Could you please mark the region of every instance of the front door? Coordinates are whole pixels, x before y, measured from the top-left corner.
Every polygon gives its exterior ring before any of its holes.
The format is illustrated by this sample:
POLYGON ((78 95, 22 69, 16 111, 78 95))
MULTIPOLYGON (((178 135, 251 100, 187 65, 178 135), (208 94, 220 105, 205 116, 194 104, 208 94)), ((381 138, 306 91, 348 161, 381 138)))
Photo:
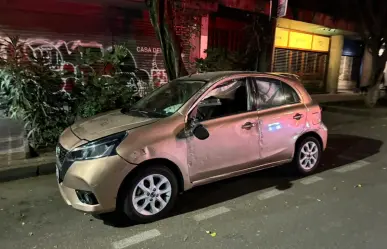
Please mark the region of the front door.
POLYGON ((258 119, 255 111, 252 111, 251 101, 250 86, 246 78, 240 79, 227 80, 219 84, 204 97, 198 107, 195 115, 199 121, 208 131, 210 135, 206 140, 200 140, 193 136, 188 138, 188 161, 192 181, 198 181, 239 171, 250 167, 258 162, 259 158, 259 148, 258 141, 259 137, 258 128, 258 119))
POLYGON ((258 112, 260 139, 260 164, 263 165, 289 160, 292 158, 294 152, 296 140, 305 128, 306 122, 306 108, 301 102, 299 97, 295 90, 290 86, 276 79, 266 78, 253 78, 253 85, 256 98, 254 105, 257 108, 258 112))

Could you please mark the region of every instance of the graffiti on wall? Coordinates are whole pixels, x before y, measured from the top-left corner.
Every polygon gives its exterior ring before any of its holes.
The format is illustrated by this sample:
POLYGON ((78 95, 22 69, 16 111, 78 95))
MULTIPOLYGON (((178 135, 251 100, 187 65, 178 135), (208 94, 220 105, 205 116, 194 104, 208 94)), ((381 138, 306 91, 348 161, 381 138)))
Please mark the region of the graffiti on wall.
MULTIPOLYGON (((64 84, 63 86, 65 90, 71 90, 72 83, 77 76, 75 75, 82 75, 91 71, 97 70, 89 65, 79 65, 76 59, 83 55, 80 48, 89 49, 94 54, 102 56, 107 52, 112 51, 112 46, 107 46, 95 41, 89 41, 75 40, 71 41, 36 38, 28 38, 19 40, 25 56, 29 61, 34 62, 38 58, 42 58, 46 64, 53 70, 65 72, 63 79, 64 84)), ((140 95, 145 94, 148 90, 166 83, 168 80, 165 69, 160 64, 161 48, 137 47, 135 52, 138 58, 150 58, 137 61, 133 51, 129 51, 128 59, 125 62, 125 69, 123 73, 126 77, 122 77, 128 85, 137 89, 140 95), (143 53, 147 53, 150 56, 139 56, 143 53)), ((0 57, 6 59, 10 49, 5 42, 1 42, 10 38, 0 36, 0 57)))

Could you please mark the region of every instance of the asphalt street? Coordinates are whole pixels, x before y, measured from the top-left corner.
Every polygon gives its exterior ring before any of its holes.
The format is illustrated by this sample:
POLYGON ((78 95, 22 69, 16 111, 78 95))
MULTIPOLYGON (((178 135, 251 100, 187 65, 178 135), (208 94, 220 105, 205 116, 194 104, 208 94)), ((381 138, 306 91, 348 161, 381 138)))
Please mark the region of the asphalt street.
POLYGON ((387 152, 387 118, 370 119, 340 114, 324 113, 324 121, 330 129, 328 148, 324 155, 321 170, 313 176, 301 178, 291 172, 287 165, 208 185, 191 190, 181 196, 173 214, 164 220, 144 225, 138 225, 109 216, 103 221, 92 216, 75 211, 64 203, 58 191, 54 174, 0 184, 0 249, 40 248, 97 249, 147 248, 151 249, 212 248, 297 249, 334 248, 385 249, 387 242, 387 152))

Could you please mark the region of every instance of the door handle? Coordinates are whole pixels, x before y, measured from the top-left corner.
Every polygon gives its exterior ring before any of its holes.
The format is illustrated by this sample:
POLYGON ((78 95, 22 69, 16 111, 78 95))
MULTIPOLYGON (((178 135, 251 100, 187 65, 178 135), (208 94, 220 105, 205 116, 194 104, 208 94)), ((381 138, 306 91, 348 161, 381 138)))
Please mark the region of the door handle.
POLYGON ((294 115, 293 118, 293 119, 298 120, 300 120, 303 116, 304 115, 298 113, 294 115))
POLYGON ((256 124, 254 123, 249 122, 245 123, 242 127, 242 129, 250 130, 252 128, 256 126, 256 124))

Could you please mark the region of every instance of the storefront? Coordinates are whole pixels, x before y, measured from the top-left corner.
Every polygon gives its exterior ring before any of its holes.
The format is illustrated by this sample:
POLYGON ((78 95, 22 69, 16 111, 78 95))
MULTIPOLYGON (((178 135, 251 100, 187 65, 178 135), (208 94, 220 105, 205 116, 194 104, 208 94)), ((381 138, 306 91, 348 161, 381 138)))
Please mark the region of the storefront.
POLYGON ((327 71, 328 59, 330 44, 330 37, 319 35, 277 27, 276 30, 273 59, 272 64, 272 72, 284 72, 293 73, 299 75, 308 90, 315 92, 325 91, 325 79, 327 71))

